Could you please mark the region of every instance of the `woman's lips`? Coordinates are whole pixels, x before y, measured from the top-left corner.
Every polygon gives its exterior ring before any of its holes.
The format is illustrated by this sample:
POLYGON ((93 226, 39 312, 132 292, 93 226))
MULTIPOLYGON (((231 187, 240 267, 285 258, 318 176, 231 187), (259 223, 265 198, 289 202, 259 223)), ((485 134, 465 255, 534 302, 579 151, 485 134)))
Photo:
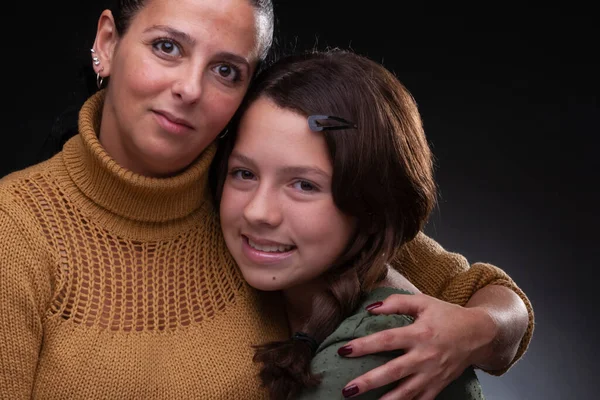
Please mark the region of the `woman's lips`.
POLYGON ((186 134, 195 129, 186 121, 182 119, 176 117, 166 112, 160 111, 153 111, 153 115, 154 115, 157 122, 161 128, 170 133, 179 135, 186 134))

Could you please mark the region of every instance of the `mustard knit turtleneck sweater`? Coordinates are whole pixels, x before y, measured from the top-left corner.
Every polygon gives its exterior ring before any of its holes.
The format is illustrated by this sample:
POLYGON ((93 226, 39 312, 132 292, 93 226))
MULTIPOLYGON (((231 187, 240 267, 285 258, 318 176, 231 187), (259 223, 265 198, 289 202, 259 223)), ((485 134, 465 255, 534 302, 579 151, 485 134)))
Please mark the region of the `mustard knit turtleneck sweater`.
MULTIPOLYGON (((193 165, 176 177, 161 179, 139 176, 116 165, 96 139, 104 96, 100 93, 88 100, 80 112, 79 135, 67 141, 62 152, 45 162, 0 179, 0 399, 251 399, 267 398, 256 375, 252 345, 289 336, 285 317, 275 294, 258 294, 247 286, 226 249, 207 187, 207 172, 216 147, 210 146, 193 165)), ((397 267, 425 293, 463 305, 474 291, 490 283, 511 287, 523 298, 530 310, 530 326, 516 360, 528 345, 533 327, 533 313, 526 297, 503 271, 486 264, 469 265, 460 255, 447 252, 426 236, 420 235, 406 249, 397 267)))

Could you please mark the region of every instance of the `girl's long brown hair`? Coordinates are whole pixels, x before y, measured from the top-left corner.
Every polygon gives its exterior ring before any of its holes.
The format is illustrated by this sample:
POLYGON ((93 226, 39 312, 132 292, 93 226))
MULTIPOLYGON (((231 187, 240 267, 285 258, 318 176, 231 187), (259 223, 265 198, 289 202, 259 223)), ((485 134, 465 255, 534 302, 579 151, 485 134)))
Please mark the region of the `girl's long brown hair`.
MULTIPOLYGON (((387 263, 393 259, 401 245, 415 237, 422 228, 435 204, 436 186, 434 181, 432 156, 423 131, 421 119, 413 97, 394 75, 378 63, 348 51, 331 50, 324 52, 314 52, 282 58, 258 76, 238 114, 238 118, 257 98, 267 98, 280 107, 305 116, 316 114, 337 116, 354 122, 359 128, 323 132, 333 164, 332 191, 335 204, 341 211, 357 219, 357 232, 335 264, 326 273, 328 288, 314 299, 312 313, 301 329, 320 343, 335 330, 340 323, 354 312, 364 294, 373 289, 386 275, 387 263)), ((320 379, 310 372, 312 353, 309 345, 301 340, 289 340, 258 345, 253 361, 262 363, 260 377, 273 399, 293 399, 303 388, 317 385, 320 379)), ((231 132, 220 145, 212 173, 212 189, 218 205, 227 169, 227 159, 235 143, 235 132, 231 132)))

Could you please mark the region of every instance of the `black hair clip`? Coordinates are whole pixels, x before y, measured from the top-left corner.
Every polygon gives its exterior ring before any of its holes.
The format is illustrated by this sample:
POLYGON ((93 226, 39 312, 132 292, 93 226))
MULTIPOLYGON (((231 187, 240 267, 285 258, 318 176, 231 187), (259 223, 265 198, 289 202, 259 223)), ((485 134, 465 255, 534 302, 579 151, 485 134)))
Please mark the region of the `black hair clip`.
POLYGON ((313 355, 313 357, 318 348, 318 344, 315 339, 303 332, 295 332, 292 337, 293 340, 296 340, 304 342, 308 344, 310 348, 313 355))
POLYGON ((312 115, 308 117, 308 122, 309 128, 313 131, 317 132, 327 130, 358 129, 357 125, 351 122, 340 117, 323 115, 312 115))

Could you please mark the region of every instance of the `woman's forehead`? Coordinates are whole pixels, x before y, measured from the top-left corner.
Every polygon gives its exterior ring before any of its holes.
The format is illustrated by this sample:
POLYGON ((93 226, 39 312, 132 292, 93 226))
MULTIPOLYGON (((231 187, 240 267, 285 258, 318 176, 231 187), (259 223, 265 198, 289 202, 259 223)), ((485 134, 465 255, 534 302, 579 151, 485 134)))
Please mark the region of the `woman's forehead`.
POLYGON ((135 16, 128 31, 139 35, 157 26, 169 28, 183 33, 195 43, 206 49, 211 49, 217 52, 226 52, 239 55, 251 61, 256 61, 259 56, 259 31, 257 11, 248 0, 149 0, 146 4, 135 16))

